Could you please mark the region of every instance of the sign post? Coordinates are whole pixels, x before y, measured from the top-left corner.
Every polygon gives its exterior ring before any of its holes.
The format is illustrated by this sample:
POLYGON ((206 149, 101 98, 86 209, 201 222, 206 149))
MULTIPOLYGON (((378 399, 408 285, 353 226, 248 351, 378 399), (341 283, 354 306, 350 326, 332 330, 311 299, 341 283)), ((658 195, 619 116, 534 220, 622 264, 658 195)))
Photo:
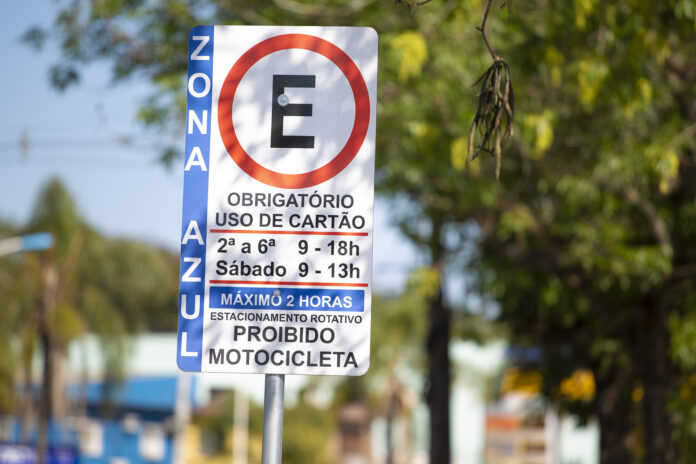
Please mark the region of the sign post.
POLYGON ((289 374, 318 375, 362 375, 369 368, 377 60, 377 35, 371 28, 318 27, 197 26, 190 32, 187 119, 182 226, 178 364, 183 371, 266 374, 263 462, 280 463, 284 375, 289 374))
POLYGON ((262 449, 262 464, 281 464, 282 446, 283 414, 284 400, 284 375, 280 374, 265 374, 264 408, 263 436, 262 449))

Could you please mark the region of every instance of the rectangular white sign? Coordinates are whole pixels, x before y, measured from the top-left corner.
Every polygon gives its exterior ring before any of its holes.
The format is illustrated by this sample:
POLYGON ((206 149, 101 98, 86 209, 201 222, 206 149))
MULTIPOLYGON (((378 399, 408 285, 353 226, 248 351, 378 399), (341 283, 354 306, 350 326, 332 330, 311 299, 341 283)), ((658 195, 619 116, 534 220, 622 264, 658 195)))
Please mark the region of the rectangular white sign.
POLYGON ((200 26, 190 32, 183 214, 182 225, 178 365, 184 371, 299 374, 362 375, 369 367, 377 68, 377 34, 371 28, 312 27, 200 26))

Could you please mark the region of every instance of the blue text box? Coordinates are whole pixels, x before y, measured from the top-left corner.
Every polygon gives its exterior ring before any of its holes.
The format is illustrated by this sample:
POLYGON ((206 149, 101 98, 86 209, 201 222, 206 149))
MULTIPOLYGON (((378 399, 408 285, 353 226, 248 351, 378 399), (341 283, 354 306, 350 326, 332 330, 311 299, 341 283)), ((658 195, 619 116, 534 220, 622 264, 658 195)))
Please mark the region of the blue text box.
POLYGON ((285 310, 355 312, 364 312, 364 290, 357 290, 317 288, 269 288, 247 287, 224 287, 216 286, 210 288, 210 308, 215 309, 277 310, 285 310))

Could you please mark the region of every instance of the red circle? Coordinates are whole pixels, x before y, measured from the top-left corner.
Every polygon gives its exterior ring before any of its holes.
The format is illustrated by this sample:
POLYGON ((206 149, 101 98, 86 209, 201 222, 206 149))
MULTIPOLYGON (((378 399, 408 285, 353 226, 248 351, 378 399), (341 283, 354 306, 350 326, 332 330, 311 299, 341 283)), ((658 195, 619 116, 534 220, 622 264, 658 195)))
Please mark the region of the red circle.
POLYGON ((244 53, 229 71, 222 86, 218 104, 218 125, 223 142, 228 152, 237 165, 250 176, 270 186, 289 189, 306 188, 319 184, 337 175, 354 159, 363 143, 369 126, 370 106, 368 90, 360 70, 345 52, 331 43, 318 37, 302 34, 286 34, 269 38, 259 43, 244 53), (345 75, 353 92, 355 103, 355 118, 352 131, 346 143, 339 153, 329 162, 313 171, 297 174, 284 174, 266 168, 252 159, 240 144, 235 131, 232 110, 234 98, 239 84, 246 73, 254 64, 267 55, 285 49, 303 49, 315 52, 331 60, 345 75))

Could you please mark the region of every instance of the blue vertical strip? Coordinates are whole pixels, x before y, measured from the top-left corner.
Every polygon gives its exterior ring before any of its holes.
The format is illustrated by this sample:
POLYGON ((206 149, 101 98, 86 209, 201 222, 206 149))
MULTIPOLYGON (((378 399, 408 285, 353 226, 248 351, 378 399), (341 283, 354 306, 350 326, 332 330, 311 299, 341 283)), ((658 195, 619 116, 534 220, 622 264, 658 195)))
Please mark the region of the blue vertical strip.
POLYGON ((189 34, 189 57, 188 62, 186 136, 185 148, 181 254, 180 261, 180 283, 177 356, 177 364, 181 370, 197 372, 201 370, 202 360, 202 343, 205 300, 205 260, 207 233, 207 220, 212 93, 214 30, 214 26, 195 26, 189 34))

